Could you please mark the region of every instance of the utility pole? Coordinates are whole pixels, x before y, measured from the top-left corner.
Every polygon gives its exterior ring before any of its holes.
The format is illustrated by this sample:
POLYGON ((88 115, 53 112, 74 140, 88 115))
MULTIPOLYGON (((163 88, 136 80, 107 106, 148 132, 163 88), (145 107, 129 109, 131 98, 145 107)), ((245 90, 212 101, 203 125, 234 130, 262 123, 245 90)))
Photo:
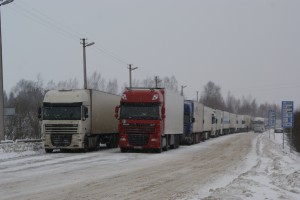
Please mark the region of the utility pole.
POLYGON ((199 102, 198 95, 199 91, 195 91, 197 92, 197 99, 196 97, 197 101, 198 102, 199 102))
POLYGON ((129 68, 128 66, 129 72, 129 88, 133 87, 132 86, 132 83, 131 72, 136 69, 138 69, 138 67, 134 67, 133 69, 132 64, 129 64, 129 68))
POLYGON ((155 87, 158 88, 158 83, 161 82, 161 81, 158 76, 155 76, 155 87))
MULTIPOLYGON (((2 36, 1 19, 1 10, 0 12, 0 140, 4 140, 5 139, 4 128, 4 106, 3 89, 3 68, 2 51, 2 36)), ((14 1, 15 0, 7 0, 5 1, 1 0, 0 7, 4 5, 6 5, 14 1)))
POLYGON ((87 89, 87 84, 86 69, 86 47, 90 46, 96 43, 92 42, 90 43, 86 43, 86 40, 88 39, 85 38, 80 39, 82 40, 81 44, 83 45, 83 62, 84 78, 84 89, 87 89))
POLYGON ((187 87, 187 85, 183 86, 185 85, 181 85, 181 96, 183 96, 183 89, 187 87))

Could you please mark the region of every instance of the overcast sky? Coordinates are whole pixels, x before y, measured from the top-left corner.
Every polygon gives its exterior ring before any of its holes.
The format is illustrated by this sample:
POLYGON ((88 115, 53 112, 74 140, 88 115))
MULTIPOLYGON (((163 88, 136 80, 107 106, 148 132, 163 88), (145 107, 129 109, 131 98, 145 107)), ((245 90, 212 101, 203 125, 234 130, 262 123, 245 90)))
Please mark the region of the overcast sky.
POLYGON ((280 104, 282 100, 291 100, 300 103, 300 67, 300 0, 141 0, 16 0, 10 4, 1 7, 4 78, 4 89, 9 92, 20 79, 35 80, 39 73, 45 83, 51 80, 57 82, 77 77, 82 87, 83 83, 82 45, 79 38, 88 38, 88 42, 95 42, 95 45, 87 48, 87 75, 97 71, 107 80, 117 78, 120 89, 128 79, 128 73, 127 64, 132 63, 136 67, 140 67, 132 73, 134 79, 143 79, 156 76, 162 77, 175 75, 180 85, 188 85, 184 90, 186 96, 190 99, 196 99, 196 91, 202 92, 204 86, 208 81, 212 81, 221 87, 225 99, 229 90, 237 98, 252 96, 260 103, 266 102, 280 104))

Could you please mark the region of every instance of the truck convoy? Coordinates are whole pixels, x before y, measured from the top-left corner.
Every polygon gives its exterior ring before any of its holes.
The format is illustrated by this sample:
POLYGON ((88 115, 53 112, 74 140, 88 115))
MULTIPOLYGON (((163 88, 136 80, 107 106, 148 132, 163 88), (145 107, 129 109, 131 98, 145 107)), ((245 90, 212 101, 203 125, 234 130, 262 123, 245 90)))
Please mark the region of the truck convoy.
POLYGON ((118 138, 117 121, 114 117, 113 111, 121 96, 114 95, 109 93, 88 89, 78 89, 76 90, 51 90, 46 93, 43 101, 43 105, 39 110, 39 117, 41 121, 41 131, 44 141, 44 145, 46 153, 51 153, 54 149, 67 150, 72 150, 79 149, 85 151, 99 148, 100 143, 104 144, 108 147, 117 147, 118 138))
POLYGON ((127 88, 121 96, 120 105, 115 108, 115 117, 120 120, 118 125, 119 135, 119 145, 121 152, 125 152, 129 150, 138 149, 150 149, 159 153, 163 150, 168 150, 168 148, 178 148, 180 137, 183 133, 183 125, 184 121, 183 117, 184 109, 184 100, 183 96, 163 88, 127 88))
MULTIPOLYGON (((184 100, 183 96, 163 88, 127 88, 121 96, 95 90, 88 89, 66 90, 54 90, 48 91, 45 95, 42 106, 39 110, 39 117, 41 121, 41 132, 43 137, 45 152, 50 153, 57 148, 62 151, 71 150, 83 150, 84 152, 98 149, 102 143, 111 148, 119 146, 121 152, 138 149, 153 150, 159 153, 170 148, 178 148, 180 144, 186 144, 190 145, 204 141, 212 137, 234 133, 248 131, 251 121, 251 117, 247 115, 239 115, 211 108, 192 100, 184 100)), ((264 132, 264 118, 254 118, 253 123, 254 132, 264 132)))

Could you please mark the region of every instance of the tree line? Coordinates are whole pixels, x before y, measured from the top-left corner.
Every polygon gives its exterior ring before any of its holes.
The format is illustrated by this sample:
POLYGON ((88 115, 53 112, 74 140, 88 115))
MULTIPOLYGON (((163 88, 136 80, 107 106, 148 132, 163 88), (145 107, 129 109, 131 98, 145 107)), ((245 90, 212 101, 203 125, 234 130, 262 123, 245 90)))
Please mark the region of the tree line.
MULTIPOLYGON (((19 139, 25 139, 29 138, 34 139, 41 137, 40 124, 38 117, 37 110, 42 104, 43 99, 46 92, 53 89, 60 90, 74 89, 83 88, 79 86, 79 81, 75 78, 56 83, 53 81, 49 81, 46 85, 40 76, 38 76, 36 81, 22 79, 16 84, 8 95, 4 92, 4 106, 8 108, 15 108, 15 115, 11 116, 6 116, 4 124, 5 132, 5 137, 12 140, 19 139)), ((273 105, 266 103, 258 105, 255 99, 250 97, 242 97, 242 99, 235 98, 229 91, 225 100, 223 97, 221 91, 221 87, 210 81, 204 86, 200 99, 203 104, 213 108, 223 110, 234 113, 256 116, 266 117, 268 110, 271 108, 276 110, 278 114, 280 109, 278 105, 273 105)), ((120 90, 117 79, 105 80, 99 72, 95 72, 87 78, 87 85, 88 89, 94 89, 120 95, 128 85, 124 83, 120 90)), ((143 80, 134 79, 132 82, 132 87, 163 87, 176 92, 179 92, 179 85, 177 79, 173 76, 160 79, 156 79, 149 77, 143 80)))

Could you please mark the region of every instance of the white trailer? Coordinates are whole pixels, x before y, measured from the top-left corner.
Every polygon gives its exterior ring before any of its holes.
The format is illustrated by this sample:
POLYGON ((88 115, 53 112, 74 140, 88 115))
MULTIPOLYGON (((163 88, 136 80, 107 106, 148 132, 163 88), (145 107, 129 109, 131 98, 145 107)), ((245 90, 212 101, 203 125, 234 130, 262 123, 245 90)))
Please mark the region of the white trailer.
POLYGON ((203 123, 203 131, 204 137, 206 140, 210 138, 212 136, 210 135, 215 135, 215 131, 216 129, 215 124, 214 109, 210 108, 211 107, 204 106, 203 113, 204 120, 203 123))
POLYGON ((237 115, 237 132, 243 132, 243 131, 245 127, 244 115, 237 115))
POLYGON ((230 121, 230 117, 229 112, 223 111, 222 120, 222 134, 224 135, 229 134, 230 130, 229 132, 230 121))
POLYGON ((221 135, 222 135, 222 117, 223 111, 219 110, 216 109, 215 111, 215 115, 216 121, 215 119, 216 127, 216 135, 217 137, 221 135))
POLYGON ((184 118, 183 120, 184 114, 184 97, 180 95, 179 94, 169 90, 164 90, 165 100, 164 105, 165 103, 165 114, 166 116, 165 121, 165 125, 164 134, 173 134, 171 135, 178 134, 183 134, 183 128, 184 118))
POLYGON ((204 105, 201 103, 195 101, 194 104, 194 120, 195 118, 193 125, 193 132, 195 133, 199 133, 203 132, 203 122, 204 118, 203 113, 204 105))
POLYGON ((79 89, 75 90, 54 90, 48 91, 45 95, 42 108, 40 109, 39 116, 41 120, 41 131, 43 136, 45 149, 48 154, 55 149, 68 150, 81 149, 85 151, 99 148, 100 143, 104 143, 109 147, 117 147, 117 140, 118 136, 117 125, 117 121, 114 116, 114 107, 119 103, 120 96, 95 90, 87 89, 79 89))
POLYGON ((232 113, 229 113, 230 119, 230 123, 229 127, 231 135, 233 133, 235 133, 237 132, 237 115, 232 113))

